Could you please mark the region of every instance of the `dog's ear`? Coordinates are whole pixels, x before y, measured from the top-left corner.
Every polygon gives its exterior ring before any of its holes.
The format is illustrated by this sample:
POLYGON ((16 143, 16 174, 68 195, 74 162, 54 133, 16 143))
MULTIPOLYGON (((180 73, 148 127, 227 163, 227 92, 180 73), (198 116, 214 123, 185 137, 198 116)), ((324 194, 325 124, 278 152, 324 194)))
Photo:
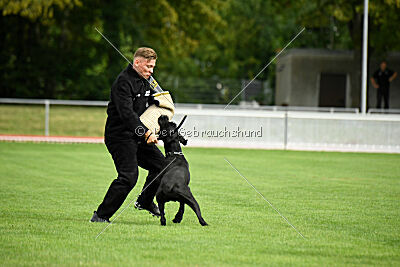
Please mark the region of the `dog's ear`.
POLYGON ((162 115, 158 118, 158 122, 161 128, 166 128, 168 125, 169 120, 167 116, 166 115, 162 115))
POLYGON ((187 117, 187 115, 185 115, 178 126, 176 127, 174 131, 177 132, 178 132, 179 129, 183 124, 187 117))
POLYGON ((183 144, 185 147, 187 144, 187 139, 186 139, 182 136, 179 134, 178 133, 178 138, 179 142, 183 144))

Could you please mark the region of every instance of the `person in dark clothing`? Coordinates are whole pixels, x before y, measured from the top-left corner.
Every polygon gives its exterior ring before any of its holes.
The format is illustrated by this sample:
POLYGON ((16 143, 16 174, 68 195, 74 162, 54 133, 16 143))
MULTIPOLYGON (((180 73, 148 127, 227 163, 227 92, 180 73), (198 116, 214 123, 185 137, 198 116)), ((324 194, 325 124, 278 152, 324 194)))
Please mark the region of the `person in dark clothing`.
POLYGON ((387 68, 387 62, 383 60, 380 64, 380 68, 374 72, 373 77, 371 77, 371 82, 373 86, 377 89, 377 108, 381 108, 382 96, 384 100, 384 108, 387 109, 389 108, 389 92, 390 82, 391 82, 396 78, 397 74, 397 72, 395 72, 387 68))
POLYGON ((135 208, 148 210, 152 214, 158 216, 160 215, 158 207, 153 201, 159 183, 158 179, 154 180, 165 165, 165 158, 161 151, 155 145, 158 141, 155 135, 141 122, 139 117, 146 109, 150 105, 155 103, 152 94, 155 93, 147 81, 153 72, 156 62, 157 56, 154 50, 150 48, 139 48, 134 55, 133 65, 129 64, 127 68, 120 73, 114 82, 111 89, 110 99, 107 110, 107 119, 105 129, 105 143, 107 148, 113 159, 118 176, 111 184, 102 202, 94 213, 91 222, 109 222, 109 218, 119 209, 130 192, 136 184, 138 177, 138 166, 139 166, 149 171, 142 192, 139 196, 135 204, 135 208))

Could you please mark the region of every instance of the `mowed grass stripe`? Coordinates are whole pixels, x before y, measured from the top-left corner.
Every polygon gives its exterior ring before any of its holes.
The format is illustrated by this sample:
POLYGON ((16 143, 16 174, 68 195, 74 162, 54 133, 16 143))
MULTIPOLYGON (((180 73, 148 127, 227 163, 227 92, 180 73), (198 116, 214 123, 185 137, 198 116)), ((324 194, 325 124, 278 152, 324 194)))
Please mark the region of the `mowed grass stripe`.
MULTIPOLYGON (((187 207, 182 223, 177 225, 171 222, 178 208, 178 203, 168 203, 166 207, 167 227, 161 227, 158 220, 146 213, 130 207, 95 241, 96 236, 106 225, 88 223, 93 211, 101 201, 109 185, 116 175, 112 161, 103 145, 66 144, 0 143, 0 190, 2 198, 0 209, 0 257, 2 265, 88 265, 145 266, 160 265, 164 266, 191 265, 202 266, 265 265, 400 265, 400 224, 398 219, 400 214, 400 155, 385 154, 332 153, 312 152, 187 148, 183 150, 190 164, 191 176, 191 188, 202 209, 203 216, 210 226, 201 228, 194 213, 187 207), (225 156, 259 191, 307 237, 303 240, 225 161, 225 156)), ((143 185, 146 173, 141 169, 139 181, 128 197, 123 207, 136 197, 143 185)))

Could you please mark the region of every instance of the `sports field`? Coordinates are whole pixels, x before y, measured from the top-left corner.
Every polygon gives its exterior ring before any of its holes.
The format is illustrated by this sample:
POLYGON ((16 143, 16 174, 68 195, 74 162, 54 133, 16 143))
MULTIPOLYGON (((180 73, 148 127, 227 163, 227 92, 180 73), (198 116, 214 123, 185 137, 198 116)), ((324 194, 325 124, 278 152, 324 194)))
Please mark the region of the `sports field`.
MULTIPOLYGON (((185 148, 184 152, 190 164, 192 177, 191 188, 200 205, 205 219, 211 226, 201 227, 192 211, 187 208, 182 223, 177 225, 171 222, 178 207, 177 203, 167 204, 167 227, 161 227, 158 220, 143 211, 136 211, 131 204, 98 239, 94 238, 106 225, 88 222, 116 173, 111 159, 103 145, 11 143, 0 143, 0 188, 1 196, 0 213, 0 264, 5 266, 18 265, 33 266, 37 265, 154 266, 183 266, 280 265, 383 265, 400 266, 400 155, 249 150, 185 148), (269 206, 224 159, 225 156, 306 238, 304 239, 269 206)), ((135 199, 144 182, 145 173, 141 172, 138 184, 124 203, 123 208, 135 199)))

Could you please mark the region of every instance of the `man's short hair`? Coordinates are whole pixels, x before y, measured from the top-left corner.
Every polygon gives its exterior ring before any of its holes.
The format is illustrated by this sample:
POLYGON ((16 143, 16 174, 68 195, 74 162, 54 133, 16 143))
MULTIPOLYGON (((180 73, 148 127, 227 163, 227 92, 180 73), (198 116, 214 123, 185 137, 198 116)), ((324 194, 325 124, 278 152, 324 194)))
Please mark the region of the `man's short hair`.
POLYGON ((137 49, 134 54, 134 58, 141 57, 142 57, 148 60, 157 59, 157 55, 155 51, 151 48, 145 47, 141 47, 137 49))

